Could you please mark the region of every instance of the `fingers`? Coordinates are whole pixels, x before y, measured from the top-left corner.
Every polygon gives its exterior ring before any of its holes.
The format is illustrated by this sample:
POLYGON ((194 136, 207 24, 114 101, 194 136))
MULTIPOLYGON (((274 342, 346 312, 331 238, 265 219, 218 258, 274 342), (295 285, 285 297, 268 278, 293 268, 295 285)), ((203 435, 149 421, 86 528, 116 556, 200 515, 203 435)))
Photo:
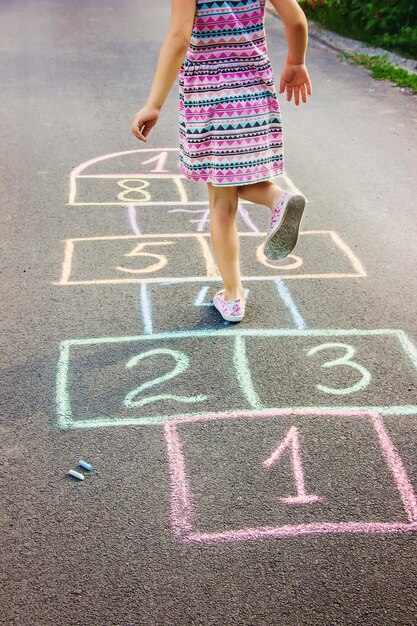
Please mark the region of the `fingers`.
POLYGON ((148 134, 149 131, 146 131, 146 124, 143 122, 138 121, 133 123, 131 129, 133 134, 140 140, 144 142, 148 141, 147 140, 146 137, 144 133, 148 134), (141 129, 145 126, 145 130, 142 133, 141 129))
POLYGON ((299 86, 295 86, 294 89, 294 95, 295 105, 298 106, 299 104, 299 96, 300 88, 299 86))
MULTIPOLYGON (((300 102, 300 91, 301 93, 302 102, 307 103, 307 95, 312 95, 312 88, 311 83, 309 80, 301 85, 291 85, 287 84, 285 88, 287 96, 287 101, 291 101, 293 93, 294 95, 294 102, 297 107, 300 102)), ((285 90, 281 88, 279 93, 281 93, 285 90)))
POLYGON ((146 121, 141 121, 139 117, 135 117, 132 123, 131 129, 133 134, 139 139, 145 142, 147 141, 147 137, 157 122, 157 118, 153 119, 146 119, 146 121))
POLYGON ((142 132, 142 133, 145 138, 146 139, 154 125, 156 124, 152 122, 149 123, 147 122, 145 127, 142 132))
POLYGON ((303 102, 306 103, 307 99, 306 88, 306 84, 303 84, 301 87, 301 93, 303 102))

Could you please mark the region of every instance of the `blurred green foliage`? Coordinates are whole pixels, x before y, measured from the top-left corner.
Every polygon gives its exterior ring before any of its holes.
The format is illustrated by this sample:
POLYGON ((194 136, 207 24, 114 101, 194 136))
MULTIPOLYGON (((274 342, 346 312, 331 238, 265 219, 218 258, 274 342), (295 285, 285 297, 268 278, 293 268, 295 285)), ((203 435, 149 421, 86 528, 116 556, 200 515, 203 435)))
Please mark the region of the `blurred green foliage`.
POLYGON ((417 59, 417 0, 373 0, 369 2, 365 0, 326 0, 322 3, 312 0, 298 0, 300 5, 307 17, 317 22, 327 28, 346 36, 363 41, 372 45, 395 51, 409 58, 417 59))

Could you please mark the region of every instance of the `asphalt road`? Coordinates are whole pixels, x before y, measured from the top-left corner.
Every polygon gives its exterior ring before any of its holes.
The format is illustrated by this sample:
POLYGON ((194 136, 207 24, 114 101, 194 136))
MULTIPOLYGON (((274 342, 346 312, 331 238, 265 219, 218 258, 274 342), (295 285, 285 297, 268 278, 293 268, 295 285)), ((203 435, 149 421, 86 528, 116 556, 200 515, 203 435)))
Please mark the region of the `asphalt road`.
MULTIPOLYGON (((147 144, 139 143, 130 132, 130 119, 147 97, 161 44, 169 23, 169 2, 122 1, 7 1, 0 4, 1 132, 1 302, 1 405, 3 457, 2 608, 0 622, 7 625, 192 625, 411 625, 416 623, 417 436, 417 254, 416 250, 417 98, 387 82, 374 81, 365 69, 339 61, 337 53, 310 38, 307 60, 314 95, 297 107, 280 96, 287 177, 279 183, 298 187, 308 199, 299 242, 291 258, 269 265, 259 252, 268 220, 267 208, 241 202, 239 212, 243 272, 248 293, 247 318, 238 326, 224 324, 209 303, 219 283, 209 244, 206 186, 185 180, 178 172, 177 83, 173 88, 147 144), (65 475, 82 459, 95 466, 82 482, 65 475)), ((268 47, 277 82, 287 48, 280 21, 267 13, 268 47)))

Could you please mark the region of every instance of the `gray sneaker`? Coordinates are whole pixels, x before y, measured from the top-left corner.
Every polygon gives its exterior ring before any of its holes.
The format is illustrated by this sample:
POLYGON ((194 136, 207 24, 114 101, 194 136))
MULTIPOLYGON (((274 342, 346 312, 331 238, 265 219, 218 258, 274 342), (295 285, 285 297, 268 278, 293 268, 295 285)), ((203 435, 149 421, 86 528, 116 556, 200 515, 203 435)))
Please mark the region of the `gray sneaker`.
POLYGON ((282 259, 289 255, 297 243, 299 228, 305 205, 305 197, 301 194, 291 190, 285 190, 281 196, 276 206, 273 214, 271 220, 263 250, 265 256, 271 260, 277 260, 282 259))

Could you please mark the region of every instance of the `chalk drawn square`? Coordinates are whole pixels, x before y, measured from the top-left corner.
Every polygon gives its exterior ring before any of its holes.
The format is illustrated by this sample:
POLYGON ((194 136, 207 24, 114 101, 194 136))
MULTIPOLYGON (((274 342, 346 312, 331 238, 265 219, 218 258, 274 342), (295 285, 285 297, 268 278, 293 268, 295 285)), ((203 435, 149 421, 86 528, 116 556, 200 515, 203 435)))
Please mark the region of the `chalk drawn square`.
POLYGON ((214 332, 207 338, 203 332, 200 336, 200 341, 196 341, 193 332, 166 335, 143 335, 127 337, 104 337, 62 341, 57 372, 57 402, 58 422, 61 428, 100 428, 112 425, 146 425, 159 424, 186 414, 205 414, 214 405, 223 413, 238 408, 250 409, 250 405, 242 391, 243 382, 235 372, 234 361, 238 367, 239 356, 236 352, 236 343, 233 336, 218 335, 214 332))
MULTIPOLYGON (((128 205, 125 210, 126 218, 126 223, 136 234, 179 233, 210 233, 210 210, 207 201, 188 202, 185 206, 180 206, 175 202, 165 202, 157 207, 145 205, 128 205)), ((251 226, 252 222, 247 223, 248 221, 246 214, 241 211, 236 214, 237 229, 240 233, 247 232, 254 232, 251 226)))
POLYGON ((127 175, 87 176, 76 178, 76 195, 77 201, 69 202, 73 206, 125 206, 129 204, 137 207, 144 206, 158 206, 182 204, 182 182, 180 176, 152 175, 144 176, 126 173, 127 175))
POLYGON ((335 231, 327 230, 304 230, 300 231, 296 250, 283 260, 273 261, 267 259, 263 253, 263 249, 266 233, 240 233, 240 242, 241 250, 240 254, 241 272, 246 280, 266 279, 278 277, 284 279, 324 279, 366 277, 366 273, 361 263, 352 251, 335 231))
POLYGON ((74 285, 98 285, 140 283, 144 282, 155 283, 167 281, 180 277, 185 283, 190 281, 190 273, 198 276, 200 280, 221 280, 210 246, 208 235, 190 233, 186 234, 107 236, 67 239, 61 284, 74 285), (98 263, 96 259, 104 259, 105 263, 98 263))
MULTIPOLYGON (((224 326, 233 327, 233 323, 223 322, 212 301, 215 294, 219 287, 218 283, 209 282, 205 283, 164 283, 156 285, 141 285, 141 293, 142 307, 152 311, 152 327, 158 331, 162 329, 166 332, 174 332, 178 330, 204 330, 211 329, 215 331, 224 326), (170 307, 166 308, 166 302, 170 302, 170 307), (174 309, 176 313, 175 317, 171 314, 174 309)), ((280 294, 285 288, 275 280, 264 283, 255 282, 244 288, 247 301, 247 306, 244 323, 246 328, 252 327, 268 329, 273 325, 279 328, 296 328, 304 325, 304 320, 291 300, 292 307, 288 305, 289 296, 285 301, 280 294), (265 306, 264 301, 270 302, 270 306, 265 306)))
POLYGON ((402 331, 372 329, 366 330, 352 329, 344 331, 340 329, 329 330, 307 329, 300 333, 295 331, 287 331, 287 336, 276 337, 258 334, 245 338, 244 343, 247 370, 252 372, 253 388, 259 400, 257 408, 295 408, 316 407, 375 411, 383 414, 387 413, 398 414, 409 412, 416 412, 417 352, 415 347, 402 331), (259 354, 273 354, 274 367, 271 367, 271 359, 259 359, 259 354))
POLYGON ((294 410, 223 416, 210 415, 184 418, 166 423, 164 427, 171 483, 171 518, 173 534, 183 543, 238 542, 252 540, 289 538, 302 535, 347 533, 354 534, 397 533, 417 530, 417 498, 399 455, 384 425, 382 416, 373 412, 294 410), (296 477, 285 480, 291 473, 291 450, 288 444, 288 460, 283 455, 277 467, 266 466, 272 458, 271 453, 280 441, 291 443, 290 436, 299 430, 305 434, 302 447, 299 438, 304 486, 298 485, 299 497, 293 495, 296 477), (360 447, 352 457, 350 448, 356 443, 360 447), (321 429, 329 435, 323 442, 321 429))

